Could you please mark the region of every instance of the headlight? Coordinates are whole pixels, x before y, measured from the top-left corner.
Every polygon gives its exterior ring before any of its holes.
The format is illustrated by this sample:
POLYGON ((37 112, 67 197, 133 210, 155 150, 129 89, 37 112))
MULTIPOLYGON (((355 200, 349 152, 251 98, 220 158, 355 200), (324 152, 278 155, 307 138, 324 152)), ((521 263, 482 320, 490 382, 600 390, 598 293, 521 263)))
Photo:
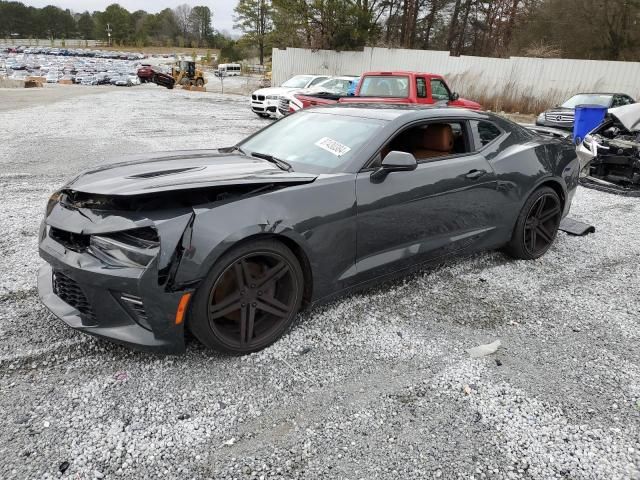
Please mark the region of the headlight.
POLYGON ((545 120, 545 116, 544 112, 538 115, 540 116, 537 117, 537 121, 540 122, 544 122, 545 120))
POLYGON ((53 193, 50 197, 47 203, 46 210, 45 214, 47 218, 51 213, 54 207, 60 200, 62 196, 61 192, 57 192, 53 193))
POLYGON ((106 263, 118 266, 139 268, 143 268, 147 266, 159 252, 159 242, 156 232, 151 228, 142 228, 133 230, 104 235, 92 235, 90 239, 90 249, 95 255, 106 263))
POLYGON ((268 100, 279 100, 280 97, 277 95, 267 95, 266 98, 268 100))

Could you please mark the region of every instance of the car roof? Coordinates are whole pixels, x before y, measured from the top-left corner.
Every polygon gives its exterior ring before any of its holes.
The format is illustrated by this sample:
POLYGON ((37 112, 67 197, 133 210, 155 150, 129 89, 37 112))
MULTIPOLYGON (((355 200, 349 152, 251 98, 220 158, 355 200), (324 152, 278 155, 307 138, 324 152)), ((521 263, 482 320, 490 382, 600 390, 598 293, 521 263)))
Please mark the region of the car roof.
POLYGON ((431 73, 424 72, 408 71, 399 70, 401 71, 373 71, 365 72, 362 76, 406 76, 408 75, 425 76, 437 78, 444 78, 440 75, 431 73))
POLYGON ((337 104, 315 107, 307 111, 331 115, 348 115, 348 116, 383 120, 390 121, 404 117, 419 119, 424 119, 444 117, 476 118, 478 119, 485 118, 492 115, 485 112, 477 112, 458 107, 452 107, 432 105, 365 103, 351 103, 337 104))

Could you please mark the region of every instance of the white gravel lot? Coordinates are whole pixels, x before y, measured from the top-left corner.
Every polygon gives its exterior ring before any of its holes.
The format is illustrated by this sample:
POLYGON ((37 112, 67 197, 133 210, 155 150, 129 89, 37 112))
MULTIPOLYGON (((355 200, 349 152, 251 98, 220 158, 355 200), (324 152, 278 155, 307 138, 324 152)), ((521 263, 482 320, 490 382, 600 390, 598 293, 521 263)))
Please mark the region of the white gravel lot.
POLYGON ((252 114, 244 97, 184 92, 146 86, 129 89, 68 87, 67 95, 34 93, 0 90, 0 192, 4 201, 0 221, 0 409, 5 414, 0 429, 1 478, 240 478, 424 479, 429 478, 551 479, 640 479, 640 226, 640 201, 583 189, 578 190, 571 216, 595 224, 598 233, 581 239, 561 233, 551 252, 536 262, 515 262, 496 252, 460 260, 302 314, 295 328, 274 346, 245 358, 220 356, 191 341, 185 356, 167 357, 138 353, 74 332, 50 315, 38 301, 35 285, 39 264, 36 237, 47 196, 67 178, 88 167, 130 152, 227 146, 268 123, 252 114), (472 360, 465 349, 498 339, 503 343, 496 355, 472 360))

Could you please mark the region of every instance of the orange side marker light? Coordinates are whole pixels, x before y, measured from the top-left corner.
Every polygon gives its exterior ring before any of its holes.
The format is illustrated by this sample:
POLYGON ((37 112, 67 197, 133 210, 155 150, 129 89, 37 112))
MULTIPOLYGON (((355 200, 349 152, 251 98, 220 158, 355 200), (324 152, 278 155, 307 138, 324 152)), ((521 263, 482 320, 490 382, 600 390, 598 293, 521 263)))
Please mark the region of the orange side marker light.
POLYGON ((187 311, 187 309, 192 293, 186 293, 181 297, 176 313, 175 320, 175 324, 178 325, 182 324, 187 311))

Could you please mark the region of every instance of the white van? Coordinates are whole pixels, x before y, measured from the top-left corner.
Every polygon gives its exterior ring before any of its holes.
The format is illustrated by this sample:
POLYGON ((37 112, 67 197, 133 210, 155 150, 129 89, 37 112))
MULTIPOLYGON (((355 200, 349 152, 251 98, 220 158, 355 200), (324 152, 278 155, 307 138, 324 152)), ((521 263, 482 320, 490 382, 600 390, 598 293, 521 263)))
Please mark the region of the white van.
POLYGON ((241 65, 234 63, 230 63, 228 64, 219 64, 217 69, 215 73, 216 76, 241 76, 241 65))

